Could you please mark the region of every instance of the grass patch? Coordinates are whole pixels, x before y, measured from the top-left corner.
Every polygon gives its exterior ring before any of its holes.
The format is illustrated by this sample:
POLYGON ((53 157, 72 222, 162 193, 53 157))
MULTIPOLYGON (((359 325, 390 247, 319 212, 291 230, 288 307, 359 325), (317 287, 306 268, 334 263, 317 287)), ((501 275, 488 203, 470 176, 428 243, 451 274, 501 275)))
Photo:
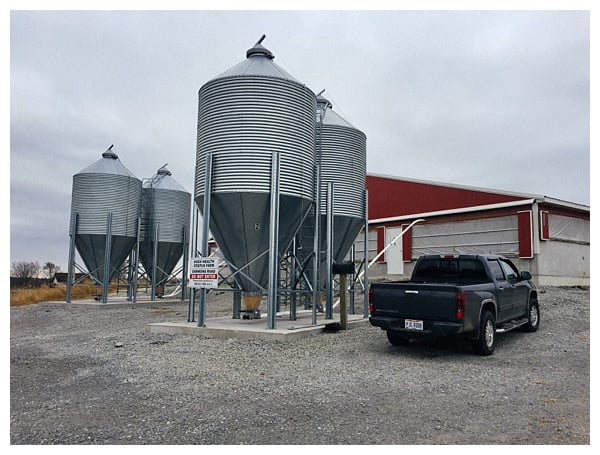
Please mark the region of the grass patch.
MULTIPOLYGON (((34 304, 46 301, 65 301, 66 297, 66 286, 57 286, 55 287, 44 286, 37 288, 19 288, 10 290, 10 306, 18 306, 34 304)), ((98 293, 98 287, 94 285, 78 285, 71 288, 71 296, 72 300, 81 299, 89 299, 98 293)))

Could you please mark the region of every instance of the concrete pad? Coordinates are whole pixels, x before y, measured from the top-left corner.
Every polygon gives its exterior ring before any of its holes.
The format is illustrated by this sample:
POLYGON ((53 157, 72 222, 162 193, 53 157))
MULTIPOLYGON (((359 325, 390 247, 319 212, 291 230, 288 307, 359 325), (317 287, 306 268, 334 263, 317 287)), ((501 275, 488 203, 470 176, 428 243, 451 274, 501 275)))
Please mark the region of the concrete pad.
MULTIPOLYGON (((232 338, 244 340, 255 339, 276 340, 281 341, 294 340, 323 333, 327 324, 339 322, 339 314, 334 314, 333 319, 326 319, 322 313, 318 315, 316 325, 312 325, 312 315, 310 311, 305 313, 300 311, 295 321, 289 320, 289 313, 282 313, 277 315, 275 329, 267 329, 267 316, 263 315, 261 319, 246 320, 242 319, 234 319, 230 317, 208 318, 205 322, 205 327, 198 327, 196 322, 168 322, 147 324, 144 328, 145 333, 156 334, 162 333, 174 335, 189 335, 225 339, 232 338)), ((348 315, 348 325, 369 321, 361 315, 348 315)))

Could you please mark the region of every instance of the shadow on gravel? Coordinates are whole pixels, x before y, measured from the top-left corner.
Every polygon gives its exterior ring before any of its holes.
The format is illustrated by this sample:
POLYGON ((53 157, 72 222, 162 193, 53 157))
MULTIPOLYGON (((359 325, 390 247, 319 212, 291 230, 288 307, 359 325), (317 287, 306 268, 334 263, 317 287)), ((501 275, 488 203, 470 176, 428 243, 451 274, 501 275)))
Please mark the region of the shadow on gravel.
MULTIPOLYGON (((471 341, 461 337, 448 337, 433 339, 412 339, 409 344, 402 346, 394 346, 389 343, 384 332, 382 332, 381 339, 374 343, 371 348, 372 352, 384 353, 394 355, 404 355, 410 358, 420 358, 425 359, 442 358, 455 359, 465 357, 474 358, 483 357, 473 351, 472 345, 471 341)), ((494 353, 491 357, 500 355, 513 349, 518 344, 523 342, 525 347, 530 335, 515 330, 498 336, 494 353)))

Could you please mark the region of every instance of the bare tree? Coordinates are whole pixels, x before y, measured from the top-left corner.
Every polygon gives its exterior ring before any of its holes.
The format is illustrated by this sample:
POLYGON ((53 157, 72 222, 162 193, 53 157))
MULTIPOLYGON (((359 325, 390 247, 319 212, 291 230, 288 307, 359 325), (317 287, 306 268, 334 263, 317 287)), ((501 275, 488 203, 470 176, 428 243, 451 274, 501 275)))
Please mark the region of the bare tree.
POLYGON ((19 278, 36 278, 39 273, 40 269, 40 265, 37 261, 33 262, 22 261, 18 262, 11 262, 11 276, 19 278))
POLYGON ((32 284, 35 278, 37 278, 40 271, 40 265, 37 261, 33 262, 22 261, 18 262, 11 262, 11 276, 17 278, 17 280, 20 285, 28 285, 32 284))
POLYGON ((60 270, 60 267, 56 265, 52 262, 46 262, 43 267, 43 269, 48 279, 52 279, 56 273, 60 270))

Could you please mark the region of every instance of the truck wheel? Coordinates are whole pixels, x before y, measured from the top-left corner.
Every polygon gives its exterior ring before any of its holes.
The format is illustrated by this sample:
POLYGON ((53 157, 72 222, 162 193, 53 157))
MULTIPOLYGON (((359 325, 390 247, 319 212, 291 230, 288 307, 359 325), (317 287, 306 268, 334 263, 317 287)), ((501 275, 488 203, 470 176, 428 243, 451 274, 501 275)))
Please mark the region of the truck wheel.
POLYGON ((528 321, 524 326, 522 326, 523 330, 527 332, 534 332, 538 329, 540 322, 540 316, 539 305, 536 299, 532 299, 529 306, 528 321))
POLYGON ((391 344, 395 346, 400 346, 408 344, 409 342, 408 338, 405 337, 399 334, 389 330, 386 331, 387 337, 388 339, 391 344))
POLYGON ((486 356, 490 355, 494 352, 496 341, 496 332, 495 319, 493 315, 490 311, 484 311, 481 317, 478 339, 473 341, 473 347, 475 352, 481 355, 486 356))

